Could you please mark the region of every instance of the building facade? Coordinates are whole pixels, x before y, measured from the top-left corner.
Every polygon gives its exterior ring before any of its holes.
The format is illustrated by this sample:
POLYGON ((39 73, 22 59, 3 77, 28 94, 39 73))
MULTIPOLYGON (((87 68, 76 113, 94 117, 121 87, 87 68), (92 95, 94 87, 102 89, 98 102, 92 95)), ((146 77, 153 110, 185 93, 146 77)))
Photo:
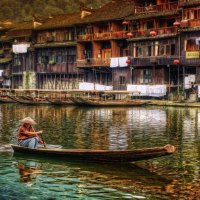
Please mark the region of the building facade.
POLYGON ((8 52, 3 56, 6 67, 2 65, 2 69, 6 75, 6 70, 10 70, 9 78, 12 84, 12 88, 62 89, 67 90, 84 89, 88 90, 88 84, 94 84, 89 89, 97 90, 97 85, 101 88, 110 87, 108 89, 137 91, 140 96, 162 97, 183 98, 188 99, 194 94, 198 93, 197 87, 200 82, 200 71, 199 67, 200 61, 199 45, 200 37, 199 33, 200 27, 200 1, 176 0, 148 0, 144 1, 130 0, 114 0, 109 3, 96 10, 90 9, 82 6, 79 12, 70 14, 57 15, 41 20, 35 19, 29 22, 16 23, 14 28, 12 27, 3 32, 4 36, 0 38, 0 41, 3 46, 12 46, 12 58, 7 55, 8 52), (83 87, 79 87, 81 83, 83 87))

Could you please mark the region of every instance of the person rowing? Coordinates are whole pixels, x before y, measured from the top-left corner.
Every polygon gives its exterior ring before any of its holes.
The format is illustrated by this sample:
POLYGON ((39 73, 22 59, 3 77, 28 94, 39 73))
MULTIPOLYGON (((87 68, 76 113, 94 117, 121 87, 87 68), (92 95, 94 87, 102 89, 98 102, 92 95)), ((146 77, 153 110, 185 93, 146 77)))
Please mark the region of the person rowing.
POLYGON ((42 131, 35 132, 34 128, 32 126, 36 124, 36 123, 31 117, 27 117, 21 120, 20 121, 21 125, 18 131, 18 142, 20 146, 27 147, 31 149, 37 149, 38 143, 44 144, 43 140, 39 136, 44 132, 42 131))

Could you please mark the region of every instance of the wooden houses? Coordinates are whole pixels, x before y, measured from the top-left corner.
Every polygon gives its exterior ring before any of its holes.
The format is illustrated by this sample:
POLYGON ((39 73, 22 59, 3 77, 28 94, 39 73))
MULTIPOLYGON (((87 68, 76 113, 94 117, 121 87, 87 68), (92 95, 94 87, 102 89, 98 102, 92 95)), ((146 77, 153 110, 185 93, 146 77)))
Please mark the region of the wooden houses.
POLYGON ((181 53, 181 61, 180 65, 182 66, 183 74, 183 87, 185 91, 187 96, 189 96, 196 92, 195 86, 193 85, 198 84, 200 84, 200 31, 199 33, 200 27, 200 1, 192 0, 188 1, 184 0, 180 0, 180 6, 182 10, 182 16, 180 30, 181 49, 180 55, 181 53))
POLYGON ((126 62, 128 59, 128 46, 127 41, 128 35, 128 27, 126 23, 123 23, 125 17, 133 13, 135 6, 136 2, 132 0, 115 0, 94 11, 88 10, 87 16, 83 17, 79 24, 77 24, 77 67, 84 70, 84 80, 87 82, 91 82, 100 84, 105 85, 112 85, 115 89, 119 89, 126 90, 126 80, 124 74, 128 74, 128 66, 126 62))
POLYGON ((10 30, 6 33, 6 36, 12 39, 12 66, 11 70, 12 80, 12 88, 32 89, 36 88, 36 82, 35 63, 34 50, 31 48, 33 43, 33 37, 34 21, 27 21, 25 22, 20 22, 15 24, 15 28, 14 28, 10 30))
POLYGON ((14 26, 12 22, 8 21, 4 21, 0 22, 0 88, 10 88, 11 86, 11 77, 12 59, 12 55, 11 53, 12 49, 11 42, 11 38, 7 36, 6 37, 6 32, 14 26))
POLYGON ((169 89, 175 89, 179 88, 181 75, 179 70, 180 52, 179 27, 181 11, 177 0, 170 1, 166 0, 163 1, 157 0, 153 1, 143 1, 143 5, 135 8, 135 13, 127 18, 129 22, 129 30, 132 35, 129 39, 130 50, 131 58, 131 77, 130 84, 137 85, 168 85, 169 89), (169 86, 173 86, 172 88, 169 86))
POLYGON ((38 83, 37 87, 41 89, 78 89, 78 84, 82 79, 83 75, 81 69, 80 71, 76 69, 76 29, 74 25, 81 20, 81 12, 76 13, 51 16, 43 23, 35 29, 35 36, 36 40, 34 45, 36 62, 37 83, 38 83))
MULTIPOLYGON (((12 65, 10 65, 12 79, 12 88, 62 89, 71 90, 76 89, 80 89, 79 82, 92 83, 95 89, 95 84, 106 86, 112 86, 114 90, 125 90, 129 89, 133 86, 138 90, 137 86, 145 87, 154 86, 159 86, 166 87, 166 91, 160 96, 173 93, 189 99, 190 93, 194 93, 193 86, 200 83, 200 52, 199 54, 200 37, 199 33, 200 27, 200 1, 194 0, 114 0, 98 9, 90 9, 82 6, 78 13, 55 15, 43 20, 34 18, 33 21, 17 23, 15 27, 6 33, 4 31, 5 36, 0 38, 1 44, 8 45, 12 45, 12 65)), ((4 56, 4 60, 9 65, 11 62, 10 57, 4 56)))

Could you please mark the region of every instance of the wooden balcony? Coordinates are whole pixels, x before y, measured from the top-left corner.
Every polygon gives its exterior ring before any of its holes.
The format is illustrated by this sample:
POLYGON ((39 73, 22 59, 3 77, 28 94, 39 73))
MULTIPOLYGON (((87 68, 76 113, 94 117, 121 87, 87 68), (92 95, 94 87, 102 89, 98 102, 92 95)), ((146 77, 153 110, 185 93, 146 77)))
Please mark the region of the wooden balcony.
POLYGON ((86 34, 84 35, 78 35, 77 38, 78 41, 89 41, 93 40, 93 34, 86 34))
POLYGON ((200 26, 200 19, 195 19, 197 20, 190 20, 189 22, 189 26, 194 27, 200 26))
POLYGON ((168 10, 174 10, 178 9, 178 0, 177 2, 167 3, 156 5, 152 5, 144 7, 136 7, 135 10, 135 14, 139 14, 153 12, 160 12, 168 10))
POLYGON ((127 35, 128 31, 114 31, 116 32, 112 32, 112 39, 126 39, 127 37, 127 35))
POLYGON ((105 32, 101 33, 94 33, 94 39, 97 40, 107 40, 112 38, 112 33, 110 32, 105 32))
POLYGON ((127 37, 127 35, 128 31, 115 31, 113 32, 109 32, 97 33, 93 34, 79 35, 77 36, 77 40, 80 41, 92 41, 93 39, 96 40, 103 40, 118 39, 126 39, 127 37))
POLYGON ((200 4, 200 0, 179 0, 179 6, 183 6, 184 7, 185 6, 196 5, 200 4))
POLYGON ((199 27, 200 25, 200 19, 193 19, 191 20, 182 20, 181 23, 181 27, 199 27))
POLYGON ((90 58, 92 59, 77 60, 77 66, 78 68, 85 67, 110 67, 110 59, 96 58, 90 58))
POLYGON ((156 33, 155 37, 156 36, 168 35, 175 34, 177 33, 177 31, 176 27, 164 27, 160 28, 155 28, 142 31, 138 31, 132 32, 133 36, 133 38, 143 37, 147 37, 151 36, 150 33, 151 31, 155 31, 156 33))
POLYGON ((179 56, 153 56, 149 57, 140 57, 132 58, 131 60, 131 64, 134 66, 142 67, 153 66, 160 65, 164 66, 169 65, 174 65, 174 60, 179 58, 177 57, 179 56))
POLYGON ((62 73, 60 74, 64 73, 62 74, 69 73, 74 73, 76 72, 75 67, 76 67, 75 63, 64 63, 60 64, 46 64, 48 65, 42 64, 37 64, 37 73, 62 73))

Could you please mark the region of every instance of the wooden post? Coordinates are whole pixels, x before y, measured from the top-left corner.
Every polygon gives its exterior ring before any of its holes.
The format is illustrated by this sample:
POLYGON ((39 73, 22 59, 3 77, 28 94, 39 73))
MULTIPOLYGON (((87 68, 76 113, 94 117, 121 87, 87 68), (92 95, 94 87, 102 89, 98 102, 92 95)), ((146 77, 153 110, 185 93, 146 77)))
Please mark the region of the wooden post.
POLYGON ((178 63, 178 97, 180 94, 180 76, 179 78, 180 74, 180 65, 178 63))

